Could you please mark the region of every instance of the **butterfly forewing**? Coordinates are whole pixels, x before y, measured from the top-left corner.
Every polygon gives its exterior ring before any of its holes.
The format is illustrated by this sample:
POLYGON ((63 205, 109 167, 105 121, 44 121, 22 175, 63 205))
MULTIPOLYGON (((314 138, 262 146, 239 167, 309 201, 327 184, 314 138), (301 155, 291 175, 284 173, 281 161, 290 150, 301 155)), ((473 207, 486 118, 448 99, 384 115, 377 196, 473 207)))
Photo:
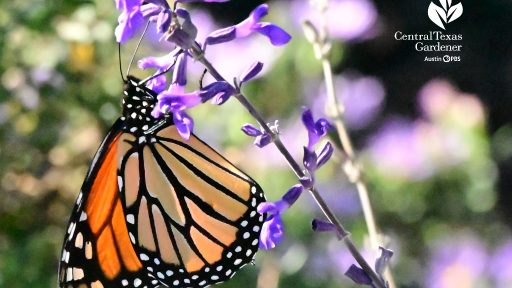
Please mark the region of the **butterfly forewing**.
POLYGON ((121 132, 121 123, 119 120, 113 127, 98 150, 78 197, 69 222, 64 242, 59 270, 59 279, 60 287, 72 287, 79 288, 90 287, 94 288, 109 287, 138 287, 143 283, 148 283, 146 287, 157 287, 158 282, 146 273, 129 240, 124 214, 117 183, 117 162, 118 153, 117 149, 121 132))

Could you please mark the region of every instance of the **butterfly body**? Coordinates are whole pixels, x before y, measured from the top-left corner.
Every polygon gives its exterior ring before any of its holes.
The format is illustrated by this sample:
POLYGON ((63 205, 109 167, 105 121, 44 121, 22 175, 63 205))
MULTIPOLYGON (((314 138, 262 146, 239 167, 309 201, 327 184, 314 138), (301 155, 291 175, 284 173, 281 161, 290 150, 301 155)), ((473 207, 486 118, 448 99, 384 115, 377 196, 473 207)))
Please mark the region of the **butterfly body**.
POLYGON ((70 288, 137 287, 203 287, 230 279, 241 266, 251 262, 258 247, 259 232, 265 217, 256 212, 257 205, 265 200, 261 188, 249 177, 193 134, 188 141, 182 139, 172 121, 172 117, 155 118, 150 114, 156 102, 156 93, 137 84, 139 79, 129 76, 125 84, 123 103, 123 115, 113 126, 97 152, 83 185, 71 217, 63 247, 59 271, 60 287, 70 288))

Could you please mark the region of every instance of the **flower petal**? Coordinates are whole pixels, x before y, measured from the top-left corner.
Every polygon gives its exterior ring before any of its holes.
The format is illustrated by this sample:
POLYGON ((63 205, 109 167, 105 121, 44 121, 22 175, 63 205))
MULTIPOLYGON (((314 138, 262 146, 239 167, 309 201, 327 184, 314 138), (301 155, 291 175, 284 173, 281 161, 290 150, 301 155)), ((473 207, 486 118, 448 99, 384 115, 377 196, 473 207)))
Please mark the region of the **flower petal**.
POLYGON ((260 236, 260 240, 259 247, 267 250, 275 248, 282 240, 282 238, 284 235, 283 228, 283 224, 279 214, 274 215, 270 215, 267 219, 263 224, 260 236))
POLYGON ((253 29, 263 35, 267 37, 274 46, 281 46, 286 44, 290 41, 292 37, 283 29, 276 25, 271 23, 258 23, 253 29))
POLYGON ((254 32, 254 27, 261 18, 265 16, 268 12, 268 5, 266 4, 261 4, 253 10, 248 18, 236 25, 235 24, 236 30, 236 37, 239 38, 247 37, 248 36, 254 32))
POLYGON ((260 203, 257 208, 258 213, 262 214, 267 213, 274 214, 279 213, 279 210, 277 208, 276 204, 272 202, 262 202, 264 203, 260 203))
POLYGON ((146 85, 146 87, 152 90, 157 93, 160 93, 164 91, 166 87, 167 84, 166 77, 165 75, 160 75, 156 77, 155 77, 147 82, 146 85))
POLYGON ((149 3, 141 6, 140 10, 143 16, 146 17, 151 17, 156 16, 162 11, 162 7, 161 6, 150 3, 149 3))
POLYGON ((168 9, 163 9, 158 15, 156 23, 158 33, 162 33, 166 31, 167 31, 171 22, 172 16, 171 11, 168 9))
POLYGON ((191 134, 194 126, 194 124, 193 120, 189 115, 182 111, 178 111, 180 112, 174 112, 173 115, 173 119, 177 129, 182 138, 186 140, 189 140, 191 134))
POLYGON ((144 19, 139 9, 135 9, 131 10, 124 10, 118 18, 118 25, 115 29, 115 34, 117 42, 123 44, 134 35, 137 29, 144 23, 144 19))

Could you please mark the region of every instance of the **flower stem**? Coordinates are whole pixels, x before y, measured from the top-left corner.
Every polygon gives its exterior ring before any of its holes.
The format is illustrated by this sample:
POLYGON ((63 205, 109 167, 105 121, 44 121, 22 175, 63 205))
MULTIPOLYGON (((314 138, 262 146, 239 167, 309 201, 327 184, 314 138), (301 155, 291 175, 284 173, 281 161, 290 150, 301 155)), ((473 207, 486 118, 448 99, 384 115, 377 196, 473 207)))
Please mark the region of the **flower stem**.
MULTIPOLYGON (((314 187, 308 190, 317 204, 320 208, 328 220, 335 225, 343 241, 356 261, 372 280, 376 288, 386 288, 385 285, 377 274, 366 261, 355 246, 350 237, 350 233, 346 230, 339 220, 328 206, 318 191, 314 187)), ((243 94, 239 93, 233 96, 239 101, 264 130, 272 136, 273 142, 276 147, 284 157, 298 178, 306 176, 300 166, 291 155, 289 151, 281 141, 279 135, 271 129, 262 116, 243 94)), ((194 45, 191 49, 191 54, 196 60, 202 63, 213 77, 218 81, 226 81, 225 79, 205 57, 204 53, 199 45, 194 45)))
MULTIPOLYGON (((332 68, 329 58, 330 49, 329 34, 327 23, 327 17, 326 13, 328 8, 329 0, 324 0, 312 5, 318 10, 321 15, 321 23, 319 32, 310 22, 306 24, 312 28, 308 31, 313 34, 310 38, 320 61, 321 60, 328 101, 327 112, 334 119, 334 123, 338 133, 343 152, 346 156, 344 170, 350 181, 356 186, 368 231, 371 247, 376 250, 381 246, 377 227, 366 184, 361 177, 362 172, 355 161, 356 155, 343 118, 345 107, 338 100, 335 89, 332 68)), ((396 288, 390 269, 386 267, 385 276, 390 288, 396 288)))

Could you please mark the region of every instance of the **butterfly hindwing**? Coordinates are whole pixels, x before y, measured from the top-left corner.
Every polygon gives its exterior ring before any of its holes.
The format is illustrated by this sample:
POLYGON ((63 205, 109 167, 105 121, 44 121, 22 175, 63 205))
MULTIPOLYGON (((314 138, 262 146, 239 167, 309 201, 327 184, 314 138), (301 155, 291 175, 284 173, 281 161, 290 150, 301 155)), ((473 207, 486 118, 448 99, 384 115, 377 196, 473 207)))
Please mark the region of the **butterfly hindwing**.
POLYGON ((169 123, 145 138, 146 142, 142 145, 133 139, 126 143, 132 143, 132 148, 124 148, 129 151, 124 158, 119 175, 123 179, 122 194, 124 195, 128 222, 128 229, 135 240, 135 248, 145 268, 160 281, 171 287, 202 287, 227 280, 242 266, 251 261, 258 248, 259 233, 265 217, 256 212, 257 205, 264 201, 262 190, 255 182, 206 144, 193 135, 188 141, 183 140, 177 131, 175 126, 169 123))

